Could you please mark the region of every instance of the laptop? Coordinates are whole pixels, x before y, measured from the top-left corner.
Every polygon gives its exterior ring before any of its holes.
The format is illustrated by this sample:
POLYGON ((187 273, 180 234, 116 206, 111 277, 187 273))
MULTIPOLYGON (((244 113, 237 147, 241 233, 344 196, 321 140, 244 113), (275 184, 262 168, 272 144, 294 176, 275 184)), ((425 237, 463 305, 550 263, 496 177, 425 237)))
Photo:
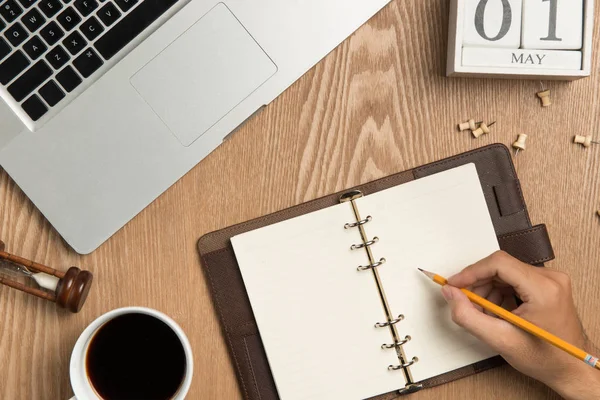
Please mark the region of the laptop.
POLYGON ((391 0, 380 0, 190 0, 0 0, 0 164, 73 249, 82 255, 92 252, 210 153, 251 116, 268 104, 391 0))

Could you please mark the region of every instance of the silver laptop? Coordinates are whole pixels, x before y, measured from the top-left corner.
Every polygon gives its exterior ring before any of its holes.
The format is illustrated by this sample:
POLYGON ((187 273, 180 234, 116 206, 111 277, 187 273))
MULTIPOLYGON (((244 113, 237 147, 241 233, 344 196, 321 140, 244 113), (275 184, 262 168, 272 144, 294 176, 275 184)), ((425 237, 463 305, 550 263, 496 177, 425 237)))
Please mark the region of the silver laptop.
POLYGON ((0 0, 0 164, 69 244, 80 254, 92 252, 218 146, 237 127, 270 102, 391 0, 203 0, 0 0))

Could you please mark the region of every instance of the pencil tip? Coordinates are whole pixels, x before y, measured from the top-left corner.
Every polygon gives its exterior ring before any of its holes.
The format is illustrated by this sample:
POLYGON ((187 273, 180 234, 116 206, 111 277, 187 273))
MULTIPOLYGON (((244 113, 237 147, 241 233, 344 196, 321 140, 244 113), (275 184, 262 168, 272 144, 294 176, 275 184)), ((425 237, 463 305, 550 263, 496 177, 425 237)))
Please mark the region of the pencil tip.
POLYGON ((435 276, 435 274, 430 272, 426 270, 424 270, 420 268, 417 269, 427 277, 431 279, 433 279, 435 276))

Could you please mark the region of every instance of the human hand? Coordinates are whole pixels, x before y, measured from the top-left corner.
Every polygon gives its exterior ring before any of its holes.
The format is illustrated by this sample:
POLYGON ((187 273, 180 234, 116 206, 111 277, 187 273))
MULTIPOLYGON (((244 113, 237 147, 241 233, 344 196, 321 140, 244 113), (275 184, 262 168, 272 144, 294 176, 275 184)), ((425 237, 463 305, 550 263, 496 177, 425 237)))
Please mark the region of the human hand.
POLYGON ((535 324, 541 328, 582 349, 586 348, 586 338, 573 301, 570 279, 566 274, 544 268, 538 268, 523 263, 504 252, 497 252, 448 279, 448 285, 442 288, 442 293, 451 308, 453 320, 480 340, 486 343, 498 353, 517 370, 544 383, 566 398, 573 399, 600 399, 600 372, 591 368, 581 361, 505 321, 487 313, 469 301, 465 294, 457 288, 466 288, 496 304, 501 305, 521 317, 535 324), (524 303, 517 307, 515 300, 516 294, 524 303))

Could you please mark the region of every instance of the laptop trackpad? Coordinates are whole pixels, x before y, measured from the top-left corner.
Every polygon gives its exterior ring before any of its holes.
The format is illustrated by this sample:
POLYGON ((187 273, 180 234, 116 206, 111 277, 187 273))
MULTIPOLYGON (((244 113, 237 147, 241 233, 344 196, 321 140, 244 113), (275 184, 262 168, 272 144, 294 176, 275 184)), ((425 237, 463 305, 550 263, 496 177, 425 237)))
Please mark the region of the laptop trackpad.
POLYGON ((131 83, 139 93, 185 147, 189 146, 247 97, 276 73, 277 67, 226 6, 220 3, 192 26, 131 78, 131 83))

